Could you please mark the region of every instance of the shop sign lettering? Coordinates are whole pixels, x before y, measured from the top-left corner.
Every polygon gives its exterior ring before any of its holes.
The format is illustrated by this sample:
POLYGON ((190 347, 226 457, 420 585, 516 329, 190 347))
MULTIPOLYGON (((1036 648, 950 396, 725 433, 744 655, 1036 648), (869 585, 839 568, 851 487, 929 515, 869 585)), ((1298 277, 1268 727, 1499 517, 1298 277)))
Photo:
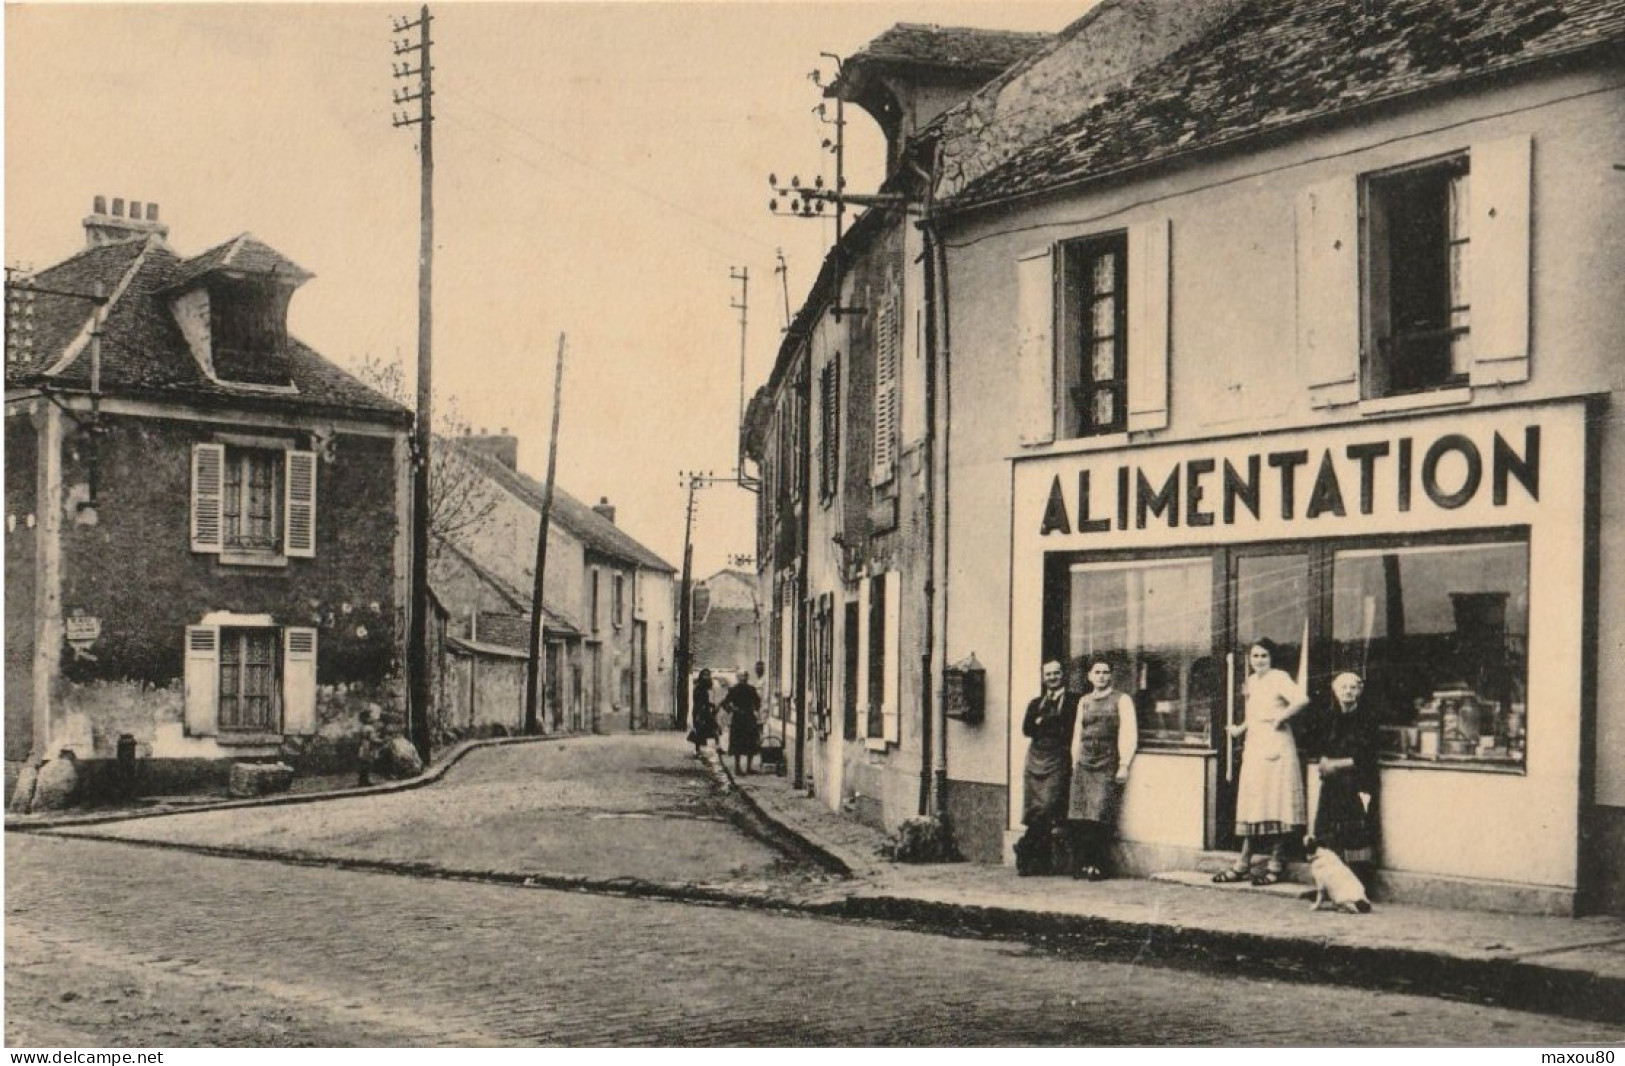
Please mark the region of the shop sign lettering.
POLYGON ((1505 507, 1515 492, 1536 503, 1540 493, 1541 426, 1527 425, 1519 442, 1497 430, 1486 440, 1451 431, 1428 440, 1407 436, 1318 448, 1287 447, 1235 456, 1201 456, 1157 464, 1153 461, 1080 469, 1072 485, 1055 475, 1041 516, 1040 535, 1212 526, 1267 521, 1326 521, 1389 510, 1405 513, 1422 506, 1454 511, 1486 496, 1494 507, 1505 507))

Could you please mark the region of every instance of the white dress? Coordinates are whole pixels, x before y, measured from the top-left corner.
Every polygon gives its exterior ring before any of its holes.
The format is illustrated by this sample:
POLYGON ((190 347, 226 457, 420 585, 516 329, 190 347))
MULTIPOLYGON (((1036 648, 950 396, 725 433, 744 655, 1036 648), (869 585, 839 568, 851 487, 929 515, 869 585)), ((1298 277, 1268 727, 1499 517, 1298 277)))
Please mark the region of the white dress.
POLYGON ((1261 675, 1249 675, 1245 683, 1245 719, 1247 723, 1236 806, 1236 833, 1240 836, 1265 835, 1301 831, 1307 821, 1303 773, 1294 737, 1289 725, 1277 728, 1286 709, 1304 698, 1295 681, 1282 670, 1272 669, 1261 675))

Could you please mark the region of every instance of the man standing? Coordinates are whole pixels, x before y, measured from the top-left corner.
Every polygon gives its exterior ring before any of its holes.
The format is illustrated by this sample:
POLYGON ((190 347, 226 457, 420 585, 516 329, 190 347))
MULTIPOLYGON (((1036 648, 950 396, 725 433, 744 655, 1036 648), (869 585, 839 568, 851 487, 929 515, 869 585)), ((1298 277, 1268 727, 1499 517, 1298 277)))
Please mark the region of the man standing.
POLYGON ((1016 846, 1017 872, 1022 876, 1047 874, 1055 871, 1056 836, 1064 830, 1069 798, 1072 736, 1079 696, 1066 690, 1064 671, 1061 662, 1052 659, 1042 664, 1042 693, 1029 703, 1023 722, 1023 734, 1030 739, 1024 770, 1023 823, 1029 828, 1016 846))
POLYGON ((730 712, 729 727, 729 751, 734 761, 735 773, 740 772, 740 758, 745 758, 744 774, 753 774, 752 762, 760 750, 761 727, 758 715, 761 705, 760 696, 751 684, 748 673, 741 671, 737 681, 723 700, 722 709, 730 712))

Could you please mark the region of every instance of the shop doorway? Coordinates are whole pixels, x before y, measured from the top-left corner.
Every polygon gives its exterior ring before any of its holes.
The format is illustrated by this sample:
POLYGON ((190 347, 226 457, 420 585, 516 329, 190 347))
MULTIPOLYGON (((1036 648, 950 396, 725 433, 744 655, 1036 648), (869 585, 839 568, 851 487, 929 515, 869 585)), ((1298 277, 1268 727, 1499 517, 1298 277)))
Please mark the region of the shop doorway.
POLYGON ((1216 708, 1212 731, 1218 751, 1215 822, 1210 836, 1216 848, 1239 849, 1240 841, 1235 832, 1236 794, 1246 743, 1228 739, 1227 724, 1244 720, 1244 686, 1249 645, 1266 638, 1278 647, 1274 667, 1306 682, 1308 663, 1303 656, 1313 623, 1309 553, 1262 546, 1229 551, 1220 641, 1221 655, 1226 665, 1226 699, 1216 708))

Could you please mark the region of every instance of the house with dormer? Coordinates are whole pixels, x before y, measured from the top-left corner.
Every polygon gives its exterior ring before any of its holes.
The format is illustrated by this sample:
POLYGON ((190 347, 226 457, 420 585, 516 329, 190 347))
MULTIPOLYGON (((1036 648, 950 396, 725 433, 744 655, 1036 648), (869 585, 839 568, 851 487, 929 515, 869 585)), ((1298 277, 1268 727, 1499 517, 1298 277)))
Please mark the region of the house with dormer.
POLYGON ((9 280, 5 375, 6 587, 5 753, 8 793, 16 770, 71 750, 92 783, 99 765, 133 757, 150 792, 221 774, 234 762, 310 758, 343 745, 361 701, 400 710, 409 547, 411 412, 368 388, 287 331, 289 301, 312 274, 247 233, 191 257, 174 251, 154 206, 96 197, 83 249, 54 266, 9 280))

